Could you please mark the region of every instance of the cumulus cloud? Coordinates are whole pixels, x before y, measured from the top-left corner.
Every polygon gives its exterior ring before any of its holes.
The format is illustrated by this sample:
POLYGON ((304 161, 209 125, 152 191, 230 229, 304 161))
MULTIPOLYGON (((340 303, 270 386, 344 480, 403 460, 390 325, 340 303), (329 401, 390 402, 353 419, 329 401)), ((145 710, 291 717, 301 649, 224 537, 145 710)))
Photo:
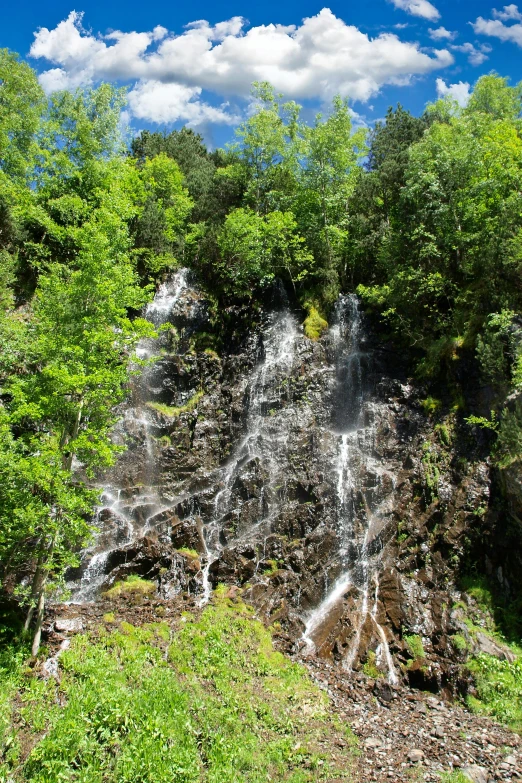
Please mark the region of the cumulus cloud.
POLYGON ((522 47, 522 14, 516 5, 512 4, 504 7, 503 11, 493 10, 494 19, 487 20, 482 17, 478 17, 476 21, 472 25, 475 33, 481 35, 498 38, 502 41, 506 41, 514 43, 522 47), (504 24, 512 21, 518 23, 512 24, 504 24))
POLYGON ((504 6, 503 11, 498 11, 497 9, 493 9, 493 16, 498 19, 505 21, 515 20, 522 21, 522 14, 519 10, 517 5, 513 4, 504 6))
POLYGON ((434 40, 446 40, 451 41, 455 39, 458 33, 447 30, 445 27, 441 26, 435 29, 429 28, 428 30, 430 37, 434 40))
POLYGON ((470 97, 470 83, 461 81, 457 83, 449 85, 441 78, 437 78, 436 85, 437 94, 440 98, 449 97, 456 101, 460 106, 464 107, 468 104, 470 97))
POLYGON ((200 102, 203 89, 222 97, 248 97, 252 81, 268 80, 289 98, 329 100, 336 93, 366 102, 386 84, 407 85, 415 78, 452 64, 455 59, 447 49, 435 49, 430 54, 420 50, 418 44, 402 41, 395 33, 383 33, 373 39, 337 17, 326 7, 315 16, 304 19, 300 25, 285 26, 276 24, 248 27, 244 19, 236 17, 213 26, 203 19, 187 26, 181 34, 170 33, 160 26, 149 32, 112 32, 107 36, 94 35, 82 28, 82 15, 73 12, 53 29, 42 28, 37 32, 30 53, 32 57, 43 58, 54 66, 41 74, 41 82, 46 90, 93 84, 103 79, 136 83, 129 94, 130 108, 136 116, 160 122, 176 117, 195 123, 199 121, 228 122, 232 120, 226 105, 216 109, 200 102))
POLYGON ((463 43, 465 44, 451 46, 452 50, 464 53, 468 55, 468 61, 471 65, 476 66, 480 65, 488 59, 488 54, 493 50, 490 46, 486 44, 481 45, 479 49, 471 43, 463 43))
POLYGON ((135 118, 161 123, 169 123, 181 120, 190 125, 200 125, 208 123, 218 123, 233 124, 237 122, 239 118, 228 112, 226 105, 216 108, 198 99, 202 91, 200 87, 189 87, 174 83, 170 84, 154 80, 145 80, 137 83, 128 95, 129 108, 135 118))
POLYGON ((440 13, 436 7, 426 0, 391 0, 391 1, 395 7, 412 15, 424 18, 433 21, 440 19, 440 13))

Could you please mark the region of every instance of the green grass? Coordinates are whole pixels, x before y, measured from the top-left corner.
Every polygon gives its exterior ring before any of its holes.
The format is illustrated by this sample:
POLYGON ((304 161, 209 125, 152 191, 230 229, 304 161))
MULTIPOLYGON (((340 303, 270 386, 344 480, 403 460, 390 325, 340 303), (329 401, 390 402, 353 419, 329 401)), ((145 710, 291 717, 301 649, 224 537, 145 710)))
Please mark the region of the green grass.
POLYGON ((468 667, 474 675, 477 689, 477 697, 468 697, 468 704, 476 712, 490 715, 508 726, 515 731, 522 734, 522 657, 517 657, 514 662, 505 661, 489 655, 481 654, 470 659, 468 667))
MULTIPOLYGON (((476 603, 469 606, 465 603, 459 602, 454 606, 464 613, 463 619, 473 639, 478 632, 484 634, 510 650, 516 657, 512 663, 487 654, 471 655, 465 663, 474 676, 478 695, 468 697, 468 704, 475 712, 489 715, 517 732, 522 734, 522 648, 520 637, 520 620, 517 603, 507 604, 492 588, 486 577, 479 574, 471 574, 462 577, 459 585, 476 603)), ((466 640, 457 634, 450 638, 458 649, 465 650, 466 640)))
POLYGON ((110 599, 116 599, 124 595, 139 595, 143 596, 151 593, 155 591, 156 587, 153 582, 143 579, 137 575, 132 574, 128 576, 126 580, 118 581, 108 590, 104 594, 104 596, 110 599))
POLYGON ((384 677, 384 673, 378 667, 376 661, 376 653, 373 651, 369 651, 367 659, 363 666, 363 671, 365 675, 373 679, 379 679, 384 677))
POLYGON ((181 554, 191 558, 196 559, 200 556, 197 550, 186 547, 183 547, 177 550, 181 554))
POLYGON ((96 636, 78 635, 60 658, 61 678, 58 683, 24 675, 22 660, 13 665, 15 674, 5 674, 0 686, 2 692, 4 737, 12 737, 7 753, 4 740, 4 764, 0 771, 0 781, 18 783, 53 783, 59 781, 87 783, 259 783, 270 780, 297 783, 349 779, 355 751, 354 740, 348 728, 333 715, 326 695, 312 683, 305 669, 273 650, 271 635, 253 616, 250 608, 225 598, 218 589, 215 604, 206 608, 199 619, 187 614, 174 634, 165 622, 136 628, 126 623, 117 631, 100 630, 96 636), (5 687, 6 680, 12 683, 8 692, 5 687))
POLYGON ((189 399, 185 405, 177 407, 178 406, 171 406, 157 402, 148 402, 146 403, 149 408, 171 418, 175 418, 184 413, 192 411, 198 404, 204 395, 204 390, 200 390, 189 399))
POLYGON ((470 783, 470 778, 463 773, 459 770, 449 772, 445 772, 440 775, 440 779, 441 783, 470 783))
POLYGON ((423 646, 422 639, 419 635, 405 635, 404 640, 407 646, 409 652, 412 656, 414 660, 424 660, 426 656, 423 646))

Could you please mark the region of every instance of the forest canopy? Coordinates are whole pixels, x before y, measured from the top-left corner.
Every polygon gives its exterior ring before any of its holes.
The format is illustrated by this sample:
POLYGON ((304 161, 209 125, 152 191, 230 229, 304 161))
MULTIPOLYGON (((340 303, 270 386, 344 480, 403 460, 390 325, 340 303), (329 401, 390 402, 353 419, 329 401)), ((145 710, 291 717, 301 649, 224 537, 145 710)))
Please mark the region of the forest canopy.
MULTIPOLYGON (((306 125, 297 104, 284 101, 266 82, 252 86, 256 109, 237 129, 235 144, 209 152, 201 136, 187 127, 167 133, 145 131, 128 140, 120 124, 126 94, 112 85, 45 96, 32 69, 11 52, 0 49, 0 580, 27 610, 26 627, 36 620, 36 651, 46 592, 57 587, 92 533, 91 517, 98 498, 88 480, 113 463, 118 451, 111 438, 115 406, 126 397, 134 345, 153 328, 138 315, 161 278, 180 265, 191 267, 214 296, 217 312, 232 302, 262 298, 276 279, 282 281, 296 304, 323 324, 340 291, 356 291, 391 341, 408 350, 413 371, 425 378, 455 380, 455 365, 463 353, 473 356, 484 382, 493 384, 501 399, 522 385, 521 329, 522 189, 521 88, 494 74, 479 78, 466 109, 445 97, 416 118, 399 105, 371 129, 355 128, 347 101, 336 96, 327 114, 306 125)), ((520 458, 522 442, 522 411, 516 406, 500 417, 481 422, 499 433, 499 464, 520 458)))

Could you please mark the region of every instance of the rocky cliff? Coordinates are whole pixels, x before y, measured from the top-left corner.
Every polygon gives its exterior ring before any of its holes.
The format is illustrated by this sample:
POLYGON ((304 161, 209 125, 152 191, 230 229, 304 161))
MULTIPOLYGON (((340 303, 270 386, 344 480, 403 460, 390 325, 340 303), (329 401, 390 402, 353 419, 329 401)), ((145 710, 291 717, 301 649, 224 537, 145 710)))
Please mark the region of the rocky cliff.
POLYGON ((154 579, 163 598, 187 592, 203 605, 218 582, 236 586, 267 622, 276 628, 281 645, 303 656, 317 655, 347 669, 364 669, 393 683, 404 681, 433 690, 466 688, 458 663, 462 660, 463 608, 455 583, 464 558, 475 552, 502 581, 488 543, 501 522, 491 503, 492 481, 486 448, 452 410, 434 420, 422 390, 407 379, 401 358, 379 344, 353 295, 339 297, 329 328, 318 341, 308 340, 285 292, 276 288, 265 309, 248 312, 232 308, 211 322, 209 301, 184 269, 162 286, 146 314, 160 329, 159 338, 140 343, 138 354, 141 360, 116 436, 127 449, 104 481, 103 507, 99 511, 97 540, 84 554, 81 568, 70 576, 74 601, 88 601, 128 572, 154 579))

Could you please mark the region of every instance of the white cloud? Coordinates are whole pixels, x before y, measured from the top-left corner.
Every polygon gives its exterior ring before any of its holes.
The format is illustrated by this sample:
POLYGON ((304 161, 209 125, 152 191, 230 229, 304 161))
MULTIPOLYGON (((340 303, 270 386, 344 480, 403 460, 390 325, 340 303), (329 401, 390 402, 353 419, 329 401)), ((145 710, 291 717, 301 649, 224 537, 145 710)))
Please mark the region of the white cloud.
POLYGON ((412 15, 421 17, 430 20, 435 21, 440 18, 440 13, 436 7, 426 0, 391 0, 391 1, 395 7, 412 15))
POLYGON ((200 125, 208 123, 222 123, 233 124, 237 122, 239 118, 227 112, 226 106, 217 108, 199 100, 202 88, 165 83, 153 80, 145 80, 137 83, 128 95, 129 107, 134 117, 160 123, 169 123, 181 120, 190 125, 200 125))
POLYGON ((200 121, 227 122, 232 120, 226 108, 215 109, 209 104, 201 103, 200 92, 206 90, 221 96, 248 97, 252 81, 268 80, 289 98, 328 100, 337 92, 354 100, 367 101, 385 85, 409 85, 414 78, 451 65, 455 59, 446 48, 436 49, 430 54, 420 50, 418 44, 402 41, 395 33, 383 33, 373 39, 337 17, 326 7, 317 15, 303 20, 299 26, 261 25, 246 29, 246 21, 239 16, 212 26, 204 20, 193 22, 180 34, 168 33, 165 28, 157 27, 151 32, 113 32, 103 37, 94 35, 82 28, 82 15, 75 12, 51 30, 42 27, 36 34, 30 56, 47 59, 54 67, 41 74, 41 82, 46 90, 92 84, 103 79, 136 82, 129 96, 132 110, 136 116, 164 123, 176 116, 194 123, 200 121))
POLYGON ((449 97, 456 101, 460 106, 464 107, 468 104, 470 97, 470 83, 461 81, 457 83, 449 85, 441 78, 437 78, 436 83, 437 94, 440 98, 449 97))
POLYGON ((476 66, 480 65, 488 59, 488 55, 492 50, 490 46, 486 45, 481 45, 479 49, 470 43, 463 43, 465 44, 451 46, 452 50, 464 53, 468 55, 468 61, 471 65, 476 66))
POLYGON ((498 11, 497 9, 493 9, 493 16, 498 19, 505 21, 515 20, 518 21, 522 21, 522 14, 519 10, 517 5, 513 4, 504 6, 503 11, 498 11))
POLYGON ((513 4, 505 6, 503 11, 493 10, 493 15, 497 18, 488 20, 482 17, 478 17, 475 23, 471 23, 475 33, 479 35, 483 35, 514 43, 522 48, 522 13, 519 12, 518 6, 513 4), (518 21, 518 23, 509 25, 504 24, 505 21, 518 21))
POLYGON ((441 26, 435 29, 429 28, 428 30, 430 37, 434 40, 445 40, 451 41, 455 39, 458 33, 447 30, 445 27, 441 26))

